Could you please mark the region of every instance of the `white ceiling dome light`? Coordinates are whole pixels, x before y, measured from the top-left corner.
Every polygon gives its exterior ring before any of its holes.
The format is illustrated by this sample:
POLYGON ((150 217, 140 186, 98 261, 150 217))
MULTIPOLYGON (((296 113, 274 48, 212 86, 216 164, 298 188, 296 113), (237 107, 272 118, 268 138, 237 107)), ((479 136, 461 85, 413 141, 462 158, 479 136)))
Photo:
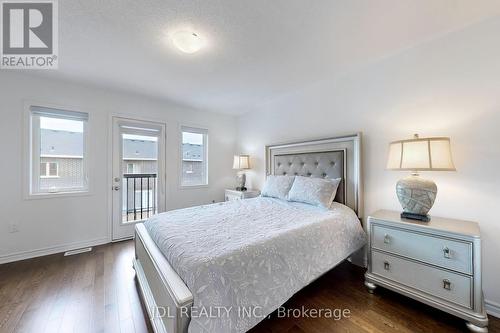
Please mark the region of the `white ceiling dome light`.
POLYGON ((205 41, 200 37, 198 33, 192 32, 193 31, 181 30, 183 31, 178 31, 173 34, 172 39, 174 45, 180 50, 185 53, 191 54, 198 51, 205 45, 205 41))

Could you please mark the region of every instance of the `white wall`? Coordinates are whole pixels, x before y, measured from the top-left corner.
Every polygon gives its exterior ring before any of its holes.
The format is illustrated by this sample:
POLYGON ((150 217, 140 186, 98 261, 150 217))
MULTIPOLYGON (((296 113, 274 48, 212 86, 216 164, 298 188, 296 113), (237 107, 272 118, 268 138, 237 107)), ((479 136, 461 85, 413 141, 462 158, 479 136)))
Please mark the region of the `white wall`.
POLYGON ((236 142, 236 119, 230 116, 193 110, 168 102, 122 93, 113 92, 93 87, 38 77, 17 72, 1 71, 0 76, 0 178, 1 187, 0 196, 0 262, 23 257, 38 249, 37 254, 66 249, 68 244, 75 246, 108 241, 110 223, 108 198, 110 189, 108 174, 108 157, 110 153, 108 143, 109 119, 111 112, 159 120, 167 123, 167 210, 223 200, 225 187, 234 185, 234 173, 231 168, 236 142), (27 200, 23 200, 23 116, 24 100, 28 100, 77 108, 90 113, 91 161, 93 194, 89 196, 27 200), (178 190, 179 142, 179 124, 197 125, 209 129, 209 188, 178 190), (19 225, 19 233, 9 233, 7 227, 11 221, 19 225))
POLYGON ((308 138, 328 137, 360 131, 364 134, 363 160, 365 188, 365 215, 382 208, 401 210, 395 194, 395 182, 404 176, 406 172, 385 171, 388 143, 393 140, 411 138, 412 134, 450 136, 457 172, 429 172, 422 175, 436 181, 439 191, 432 215, 474 220, 480 223, 483 240, 483 277, 485 297, 490 302, 500 303, 500 265, 497 257, 500 252, 500 223, 499 219, 500 187, 500 47, 498 39, 500 18, 476 25, 356 70, 341 79, 319 82, 314 85, 265 103, 239 119, 239 145, 242 153, 249 153, 253 158, 253 169, 249 174, 250 187, 260 188, 265 178, 264 145, 308 138))

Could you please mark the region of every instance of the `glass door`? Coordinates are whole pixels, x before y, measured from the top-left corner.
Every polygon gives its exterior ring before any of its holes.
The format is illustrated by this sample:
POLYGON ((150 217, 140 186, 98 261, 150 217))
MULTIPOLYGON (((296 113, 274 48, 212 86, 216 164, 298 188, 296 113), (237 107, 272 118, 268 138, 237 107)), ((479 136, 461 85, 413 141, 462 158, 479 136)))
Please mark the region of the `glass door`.
POLYGON ((135 224, 165 210, 165 171, 165 128, 165 124, 120 118, 113 118, 113 183, 112 187, 113 197, 113 236, 113 241, 133 237, 135 224))

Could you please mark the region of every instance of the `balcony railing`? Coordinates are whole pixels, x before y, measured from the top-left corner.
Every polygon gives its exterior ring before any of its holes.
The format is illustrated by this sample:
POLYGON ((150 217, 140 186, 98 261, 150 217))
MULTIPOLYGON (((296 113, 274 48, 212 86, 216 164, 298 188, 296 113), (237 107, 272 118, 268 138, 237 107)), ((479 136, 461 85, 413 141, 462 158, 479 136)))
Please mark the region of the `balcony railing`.
POLYGON ((142 220, 156 214, 157 206, 157 196, 156 192, 157 186, 157 174, 123 174, 123 214, 123 221, 128 222, 142 220))

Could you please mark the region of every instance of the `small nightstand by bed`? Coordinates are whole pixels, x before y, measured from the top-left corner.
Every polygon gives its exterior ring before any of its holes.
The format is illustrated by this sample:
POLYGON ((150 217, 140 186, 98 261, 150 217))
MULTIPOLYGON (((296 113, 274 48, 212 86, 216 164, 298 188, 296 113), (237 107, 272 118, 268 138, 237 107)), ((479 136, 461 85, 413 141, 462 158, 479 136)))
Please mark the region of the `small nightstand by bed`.
POLYGON ((258 190, 253 190, 241 191, 230 189, 226 189, 225 192, 225 201, 227 201, 245 199, 258 197, 260 195, 260 191, 258 190))
POLYGON ((467 321, 467 327, 474 332, 487 332, 488 319, 484 307, 481 280, 481 242, 479 226, 474 222, 432 217, 431 222, 425 223, 400 218, 400 212, 381 210, 368 217, 367 230, 369 235, 368 254, 368 270, 365 276, 365 284, 371 293, 378 286, 387 288, 459 317, 467 321))

